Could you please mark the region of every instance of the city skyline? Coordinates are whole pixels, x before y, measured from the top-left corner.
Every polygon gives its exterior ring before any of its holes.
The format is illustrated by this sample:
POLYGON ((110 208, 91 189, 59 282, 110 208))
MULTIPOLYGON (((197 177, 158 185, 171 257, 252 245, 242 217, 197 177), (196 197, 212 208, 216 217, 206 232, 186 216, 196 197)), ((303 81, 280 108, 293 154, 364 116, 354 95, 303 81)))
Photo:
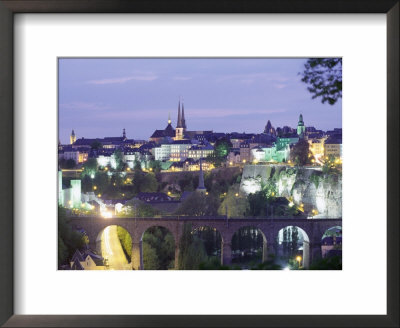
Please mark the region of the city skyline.
POLYGON ((275 128, 285 126, 296 127, 299 115, 303 114, 305 125, 325 130, 342 127, 341 99, 333 106, 321 103, 320 99, 312 99, 299 74, 302 70, 306 59, 69 59, 59 59, 59 138, 62 144, 69 143, 70 130, 74 129, 77 138, 95 138, 121 136, 124 127, 128 138, 147 140, 155 129, 165 129, 169 115, 175 128, 179 96, 184 98, 186 122, 189 130, 212 130, 216 132, 236 132, 261 133, 269 119, 275 128))

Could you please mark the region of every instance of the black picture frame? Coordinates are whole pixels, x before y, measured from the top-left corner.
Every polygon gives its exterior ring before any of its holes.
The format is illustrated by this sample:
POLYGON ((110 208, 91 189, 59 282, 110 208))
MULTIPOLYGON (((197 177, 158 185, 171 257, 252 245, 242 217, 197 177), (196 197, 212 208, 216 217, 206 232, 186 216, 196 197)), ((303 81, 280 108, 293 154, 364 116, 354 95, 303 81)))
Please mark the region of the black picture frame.
MULTIPOLYGON (((245 0, 206 0, 196 1, 174 0, 88 0, 40 0, 36 1, 0 0, 0 145, 1 149, 0 164, 0 202, 1 206, 0 233, 0 323, 6 327, 129 327, 156 327, 160 326, 183 327, 196 327, 200 326, 213 327, 388 327, 399 327, 399 148, 399 7, 399 0, 275 0, 267 1, 245 0), (14 165, 13 161, 14 149, 13 144, 14 124, 13 101, 13 19, 15 13, 385 13, 387 18, 387 204, 387 315, 303 315, 280 316, 276 315, 232 316, 217 315, 211 316, 190 316, 184 315, 158 316, 154 315, 144 316, 98 316, 82 315, 78 316, 58 315, 14 315, 13 228, 14 189, 13 185, 14 165)), ((24 206, 19 203, 14 206, 24 206)))

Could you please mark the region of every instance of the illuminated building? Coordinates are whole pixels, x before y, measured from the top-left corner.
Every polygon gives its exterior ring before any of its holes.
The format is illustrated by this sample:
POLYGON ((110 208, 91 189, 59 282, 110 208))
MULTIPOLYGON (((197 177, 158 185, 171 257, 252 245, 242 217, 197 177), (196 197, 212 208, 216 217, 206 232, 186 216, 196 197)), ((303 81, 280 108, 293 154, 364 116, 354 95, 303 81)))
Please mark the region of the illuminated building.
POLYGON ((341 135, 335 135, 330 137, 325 141, 324 146, 324 156, 327 157, 332 157, 336 159, 342 159, 342 140, 341 135))
POLYGON ((160 161, 162 161, 169 160, 171 156, 171 145, 169 144, 162 144, 158 147, 155 147, 154 150, 154 154, 155 160, 160 161))
POLYGON ((171 149, 170 158, 171 161, 184 161, 188 156, 188 151, 192 146, 190 140, 177 140, 170 144, 171 149))
POLYGON ((304 125, 303 118, 302 114, 300 114, 297 128, 297 135, 300 137, 304 137, 305 133, 306 130, 304 125))
POLYGON ((195 145, 191 146, 188 150, 188 158, 198 159, 201 158, 205 158, 211 155, 213 155, 214 151, 214 147, 212 145, 208 144, 209 145, 195 145))

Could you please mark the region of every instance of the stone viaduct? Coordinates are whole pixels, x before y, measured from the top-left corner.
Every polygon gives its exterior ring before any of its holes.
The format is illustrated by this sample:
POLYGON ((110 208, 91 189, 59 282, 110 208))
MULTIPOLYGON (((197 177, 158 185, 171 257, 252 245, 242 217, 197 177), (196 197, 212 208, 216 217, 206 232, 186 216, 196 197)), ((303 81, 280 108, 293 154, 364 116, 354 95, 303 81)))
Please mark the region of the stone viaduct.
POLYGON ((127 230, 132 238, 132 257, 131 261, 133 269, 143 269, 142 249, 141 245, 143 235, 147 229, 153 226, 163 227, 169 230, 172 234, 175 240, 175 266, 177 266, 179 251, 179 242, 183 229, 184 222, 191 222, 193 230, 202 227, 209 227, 217 230, 221 235, 221 264, 226 265, 231 264, 232 256, 232 251, 231 244, 233 235, 242 227, 252 227, 260 230, 263 237, 263 261, 267 258, 268 254, 277 254, 277 246, 278 234, 280 230, 288 226, 295 226, 302 229, 306 234, 303 255, 303 265, 307 268, 314 259, 321 257, 321 240, 323 235, 329 228, 337 226, 342 226, 342 218, 330 219, 284 218, 237 218, 215 217, 173 217, 151 218, 127 218, 79 217, 72 217, 69 222, 73 227, 85 230, 89 239, 89 245, 92 249, 96 249, 96 241, 98 242, 104 229, 108 226, 115 225, 120 226, 127 230))

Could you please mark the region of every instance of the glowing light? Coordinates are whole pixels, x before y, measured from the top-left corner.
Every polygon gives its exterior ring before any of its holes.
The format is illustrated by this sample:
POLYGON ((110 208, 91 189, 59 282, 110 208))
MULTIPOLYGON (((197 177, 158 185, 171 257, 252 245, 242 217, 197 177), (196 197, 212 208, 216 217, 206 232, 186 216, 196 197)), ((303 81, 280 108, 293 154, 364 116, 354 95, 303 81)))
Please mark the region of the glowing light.
POLYGON ((171 195, 171 192, 169 190, 167 194, 170 195, 171 195))
POLYGON ((130 171, 131 170, 129 166, 127 169, 127 171, 130 171))
POLYGON ((246 163, 246 160, 244 158, 242 162, 245 163, 246 163))
POLYGON ((108 167, 105 167, 105 171, 108 171, 108 167))
POLYGON ((232 166, 234 164, 232 162, 228 162, 230 163, 228 164, 232 166))
POLYGON ((288 267, 286 267, 282 270, 285 271, 290 271, 290 268, 288 267))
POLYGON ((97 186, 93 186, 93 190, 97 190, 97 186))
POLYGON ((94 179, 95 175, 93 174, 90 175, 91 179, 94 179))
POLYGON ((102 195, 99 193, 97 196, 100 198, 102 195))
POLYGON ((112 218, 112 213, 106 210, 105 210, 101 212, 101 216, 105 218, 112 218))
POLYGON ((153 168, 150 168, 149 170, 150 172, 153 171, 153 168))
POLYGON ((239 193, 235 193, 235 196, 238 197, 239 195, 239 193))
POLYGON ((116 183, 114 181, 113 185, 116 186, 116 183))
POLYGON ((296 261, 298 262, 299 268, 301 265, 301 260, 302 260, 301 256, 297 256, 296 259, 296 261))
POLYGON ((270 194, 273 196, 276 194, 273 192, 270 194))
POLYGON ((123 192, 122 194, 123 198, 125 195, 123 192))

